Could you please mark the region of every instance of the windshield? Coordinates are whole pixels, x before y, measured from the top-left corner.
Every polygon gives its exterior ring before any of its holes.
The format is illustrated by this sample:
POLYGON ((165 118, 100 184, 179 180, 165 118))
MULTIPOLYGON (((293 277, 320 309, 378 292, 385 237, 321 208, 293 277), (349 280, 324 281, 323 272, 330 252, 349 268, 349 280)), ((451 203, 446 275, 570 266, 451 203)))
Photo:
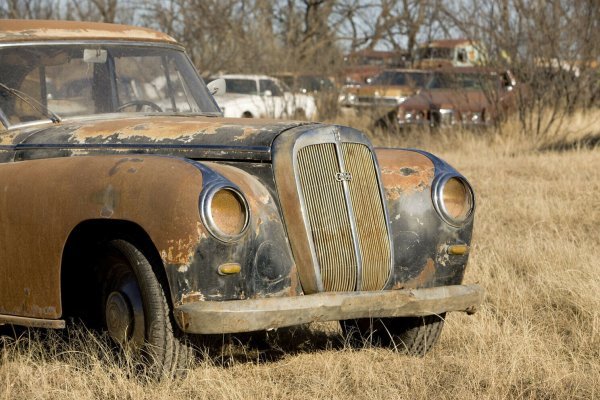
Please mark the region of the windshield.
POLYGON ((472 89, 476 90, 493 89, 493 85, 498 83, 494 75, 488 74, 464 73, 436 73, 428 83, 426 87, 429 89, 472 89))
POLYGON ((330 90, 334 88, 333 84, 330 79, 326 77, 314 76, 299 76, 298 79, 298 86, 303 89, 305 89, 310 92, 315 92, 325 90, 330 90))
POLYGON ((384 71, 373 79, 371 83, 373 85, 383 85, 402 86, 423 87, 425 83, 426 77, 429 75, 425 73, 412 72, 390 71, 384 71))
POLYGON ((118 112, 219 113, 218 108, 186 55, 176 48, 118 44, 105 45, 101 44, 78 45, 57 44, 0 48, 0 118, 5 126, 40 120, 48 120, 48 113, 54 113, 63 118, 118 112))

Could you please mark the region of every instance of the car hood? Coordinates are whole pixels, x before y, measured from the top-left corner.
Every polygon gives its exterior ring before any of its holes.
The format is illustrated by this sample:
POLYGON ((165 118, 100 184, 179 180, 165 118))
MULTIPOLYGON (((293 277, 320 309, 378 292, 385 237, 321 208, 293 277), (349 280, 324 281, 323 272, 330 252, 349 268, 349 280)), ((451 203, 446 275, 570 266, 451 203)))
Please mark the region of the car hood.
POLYGON ((271 143, 283 131, 308 123, 295 121, 235 119, 215 117, 195 116, 182 116, 132 115, 112 114, 101 118, 69 120, 56 124, 50 123, 22 129, 9 130, 0 136, 0 149, 5 152, 15 152, 15 159, 31 159, 97 153, 144 153, 161 154, 200 158, 239 160, 258 160, 267 161, 271 159, 271 143))
POLYGON ((358 96, 364 96, 373 97, 377 96, 386 97, 403 97, 407 96, 412 95, 418 91, 414 88, 409 86, 396 86, 374 85, 369 85, 353 88, 349 88, 348 92, 354 94, 358 96))
POLYGON ((406 109, 414 109, 414 110, 435 108, 450 109, 461 111, 479 111, 487 108, 491 105, 484 92, 480 90, 449 90, 438 89, 434 90, 423 90, 416 95, 411 97, 404 102, 401 106, 406 109))

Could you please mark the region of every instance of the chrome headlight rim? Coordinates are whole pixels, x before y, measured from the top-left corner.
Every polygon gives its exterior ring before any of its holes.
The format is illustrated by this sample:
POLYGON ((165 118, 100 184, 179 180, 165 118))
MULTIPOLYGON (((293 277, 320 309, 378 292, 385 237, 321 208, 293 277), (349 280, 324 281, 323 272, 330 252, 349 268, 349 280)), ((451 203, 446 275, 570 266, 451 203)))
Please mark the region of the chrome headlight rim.
POLYGON ((247 232, 250 220, 250 209, 246 198, 238 188, 230 184, 218 184, 205 188, 203 191, 200 202, 200 211, 203 222, 208 231, 212 236, 220 241, 227 243, 233 242, 242 238, 246 232, 247 232), (243 226, 239 233, 235 234, 230 234, 222 231, 216 222, 212 213, 212 202, 216 194, 224 190, 233 193, 234 195, 243 207, 245 216, 243 226))
POLYGON ((475 209, 475 198, 473 190, 470 184, 462 175, 455 173, 445 173, 435 178, 432 188, 432 194, 434 207, 442 219, 448 224, 454 227, 462 227, 472 220, 475 209), (470 208, 466 215, 462 218, 456 218, 452 216, 448 210, 444 201, 444 191, 446 184, 452 179, 456 179, 461 183, 466 190, 470 206, 470 208))

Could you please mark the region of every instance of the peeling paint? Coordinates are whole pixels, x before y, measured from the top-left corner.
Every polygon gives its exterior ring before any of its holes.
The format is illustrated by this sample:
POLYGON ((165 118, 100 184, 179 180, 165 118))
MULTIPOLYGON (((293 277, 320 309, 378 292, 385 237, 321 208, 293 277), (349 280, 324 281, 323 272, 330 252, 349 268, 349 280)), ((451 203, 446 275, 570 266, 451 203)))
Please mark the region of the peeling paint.
POLYGON ((141 41, 158 41, 172 43, 176 43, 175 39, 161 32, 145 28, 122 25, 90 22, 41 20, 0 20, 0 42, 17 41, 62 40, 82 40, 89 39, 116 40, 141 41))
POLYGON ((426 284, 432 281, 436 273, 435 264, 433 259, 428 259, 425 265, 419 274, 415 277, 405 282, 399 282, 394 285, 393 289, 410 289, 421 288, 426 287, 426 284))
POLYGON ((429 158, 413 151, 393 149, 377 149, 376 152, 381 168, 381 175, 385 193, 387 199, 393 201, 398 199, 402 196, 408 195, 417 192, 422 192, 430 187, 434 177, 435 167, 429 158))

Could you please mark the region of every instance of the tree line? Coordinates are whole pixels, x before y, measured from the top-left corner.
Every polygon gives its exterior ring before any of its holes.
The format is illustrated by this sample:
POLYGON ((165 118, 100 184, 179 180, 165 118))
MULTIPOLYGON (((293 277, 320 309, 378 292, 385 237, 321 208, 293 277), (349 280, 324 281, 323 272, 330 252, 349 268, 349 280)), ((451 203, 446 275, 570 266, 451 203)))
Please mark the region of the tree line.
POLYGON ((396 50, 411 58, 420 44, 434 39, 453 38, 469 38, 480 41, 486 46, 490 64, 498 68, 510 68, 530 89, 522 107, 522 122, 538 130, 544 130, 543 121, 524 120, 532 115, 529 111, 542 111, 558 116, 578 109, 596 107, 600 104, 600 2, 596 0, 464 0, 459 2, 446 0, 126 0, 6 0, 0 7, 0 18, 64 19, 123 23, 150 27, 168 33, 185 46, 190 57, 204 76, 224 72, 258 73, 293 72, 310 72, 335 76, 344 68, 344 54, 363 49, 396 50))

